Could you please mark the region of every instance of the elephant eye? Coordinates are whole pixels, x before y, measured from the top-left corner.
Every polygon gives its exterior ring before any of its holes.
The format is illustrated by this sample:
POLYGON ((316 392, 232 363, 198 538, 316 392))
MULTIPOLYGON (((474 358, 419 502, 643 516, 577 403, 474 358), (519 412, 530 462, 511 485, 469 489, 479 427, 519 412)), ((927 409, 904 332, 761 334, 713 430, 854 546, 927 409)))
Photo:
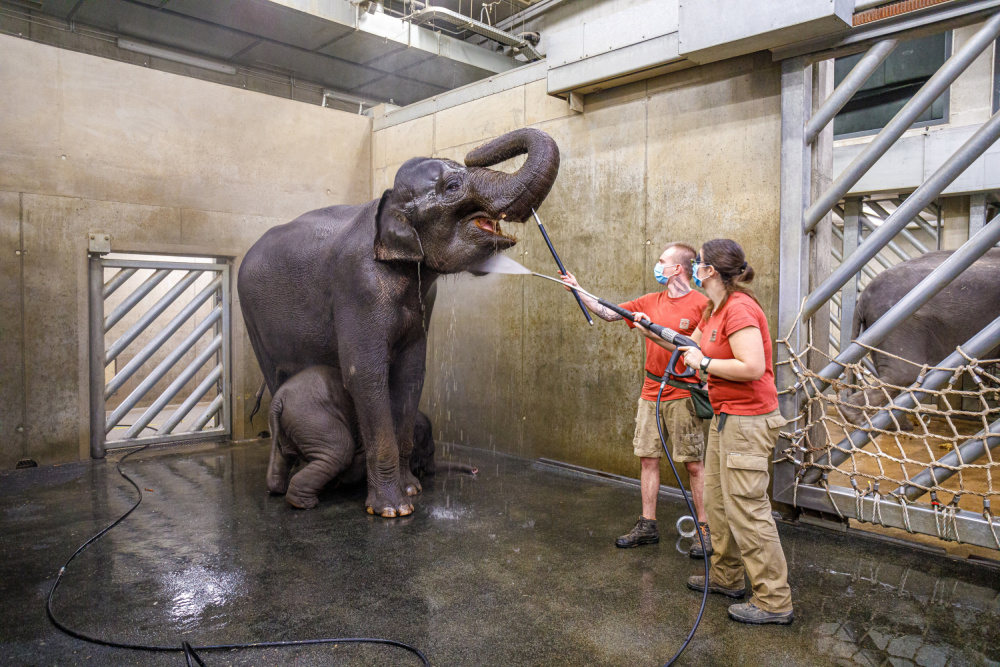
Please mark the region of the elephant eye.
POLYGON ((457 180, 453 180, 448 183, 445 187, 446 192, 453 192, 459 189, 460 184, 457 180))

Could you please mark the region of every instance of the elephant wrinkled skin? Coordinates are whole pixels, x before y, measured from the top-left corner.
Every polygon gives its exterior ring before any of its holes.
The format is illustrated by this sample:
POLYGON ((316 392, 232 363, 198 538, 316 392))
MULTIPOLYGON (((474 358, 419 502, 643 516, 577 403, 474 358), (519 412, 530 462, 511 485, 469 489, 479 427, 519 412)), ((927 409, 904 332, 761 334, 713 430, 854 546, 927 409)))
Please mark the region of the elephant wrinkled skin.
MULTIPOLYGON (((880 381, 904 388, 916 381, 923 364, 934 366, 1000 315, 1000 249, 991 249, 887 336, 872 355, 880 381)), ((951 255, 953 251, 935 251, 901 263, 879 274, 862 292, 858 301, 853 324, 852 338, 856 339, 865 328, 869 327, 951 255)), ((862 410, 873 416, 876 409, 898 395, 898 390, 888 390, 888 397, 881 389, 873 388, 852 394, 847 400, 855 408, 843 407, 845 415, 857 426, 866 423, 862 410)), ((898 424, 904 430, 912 430, 912 425, 905 419, 898 424)))
MULTIPOLYGON (((367 511, 385 517, 402 516, 414 511, 410 498, 422 489, 409 467, 417 409, 424 378, 426 345, 425 300, 438 275, 465 271, 517 242, 500 227, 504 222, 523 222, 548 194, 558 172, 559 151, 551 137, 536 129, 520 129, 500 137, 467 154, 464 166, 447 159, 413 158, 399 167, 392 189, 368 204, 330 207, 308 213, 289 223, 268 230, 247 253, 238 272, 238 293, 250 340, 272 397, 286 381, 309 366, 327 366, 338 370, 343 382, 338 407, 347 423, 355 423, 363 446, 368 487, 367 511), (528 156, 518 172, 507 173, 486 168, 522 154, 528 156)), ((279 448, 272 446, 272 476, 290 467, 279 448)))
MULTIPOLYGON (((285 495, 286 502, 296 508, 307 509, 318 505, 318 492, 332 480, 345 484, 357 483, 365 478, 365 452, 359 440, 350 397, 345 390, 339 370, 328 366, 313 366, 303 370, 284 383, 274 396, 269 411, 269 426, 272 438, 272 450, 267 481, 268 491, 285 495), (306 464, 292 476, 291 469, 300 462, 306 464)), ((435 447, 430 420, 419 410, 415 420, 414 447, 409 462, 410 472, 419 477, 442 470, 453 470, 475 475, 476 469, 459 462, 434 462, 435 447)))

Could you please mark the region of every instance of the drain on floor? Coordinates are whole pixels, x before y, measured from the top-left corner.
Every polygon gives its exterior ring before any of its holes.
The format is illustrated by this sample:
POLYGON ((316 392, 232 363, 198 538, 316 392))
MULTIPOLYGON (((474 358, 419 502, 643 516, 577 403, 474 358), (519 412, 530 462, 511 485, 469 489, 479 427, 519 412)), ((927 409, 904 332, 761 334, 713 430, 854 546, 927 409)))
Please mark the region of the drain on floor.
POLYGON ((38 466, 37 462, 32 459, 21 459, 16 463, 15 469, 23 469, 39 467, 38 466))

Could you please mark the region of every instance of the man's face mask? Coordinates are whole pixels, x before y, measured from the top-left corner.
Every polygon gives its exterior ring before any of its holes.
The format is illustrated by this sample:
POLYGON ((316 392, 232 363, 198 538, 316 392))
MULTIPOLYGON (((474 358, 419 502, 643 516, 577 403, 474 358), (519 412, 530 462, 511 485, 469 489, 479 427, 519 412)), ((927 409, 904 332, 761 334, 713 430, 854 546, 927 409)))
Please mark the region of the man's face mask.
POLYGON ((654 275, 655 279, 659 284, 663 285, 667 285, 669 281, 668 277, 664 276, 663 269, 663 265, 658 262, 657 263, 654 268, 654 275))
MULTIPOLYGON (((664 275, 664 266, 659 261, 654 267, 654 276, 657 282, 662 285, 667 285, 671 276, 664 275)), ((667 268, 673 268, 681 265, 677 264, 667 265, 667 268)))

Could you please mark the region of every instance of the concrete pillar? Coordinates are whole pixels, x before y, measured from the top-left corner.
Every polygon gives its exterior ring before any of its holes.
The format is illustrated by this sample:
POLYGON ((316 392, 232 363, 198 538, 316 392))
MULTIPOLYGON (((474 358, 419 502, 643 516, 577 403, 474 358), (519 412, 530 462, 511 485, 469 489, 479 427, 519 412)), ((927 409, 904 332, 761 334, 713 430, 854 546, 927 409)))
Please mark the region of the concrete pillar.
POLYGON ((968 195, 941 198, 942 216, 941 250, 956 250, 969 239, 969 216, 970 212, 968 195))

